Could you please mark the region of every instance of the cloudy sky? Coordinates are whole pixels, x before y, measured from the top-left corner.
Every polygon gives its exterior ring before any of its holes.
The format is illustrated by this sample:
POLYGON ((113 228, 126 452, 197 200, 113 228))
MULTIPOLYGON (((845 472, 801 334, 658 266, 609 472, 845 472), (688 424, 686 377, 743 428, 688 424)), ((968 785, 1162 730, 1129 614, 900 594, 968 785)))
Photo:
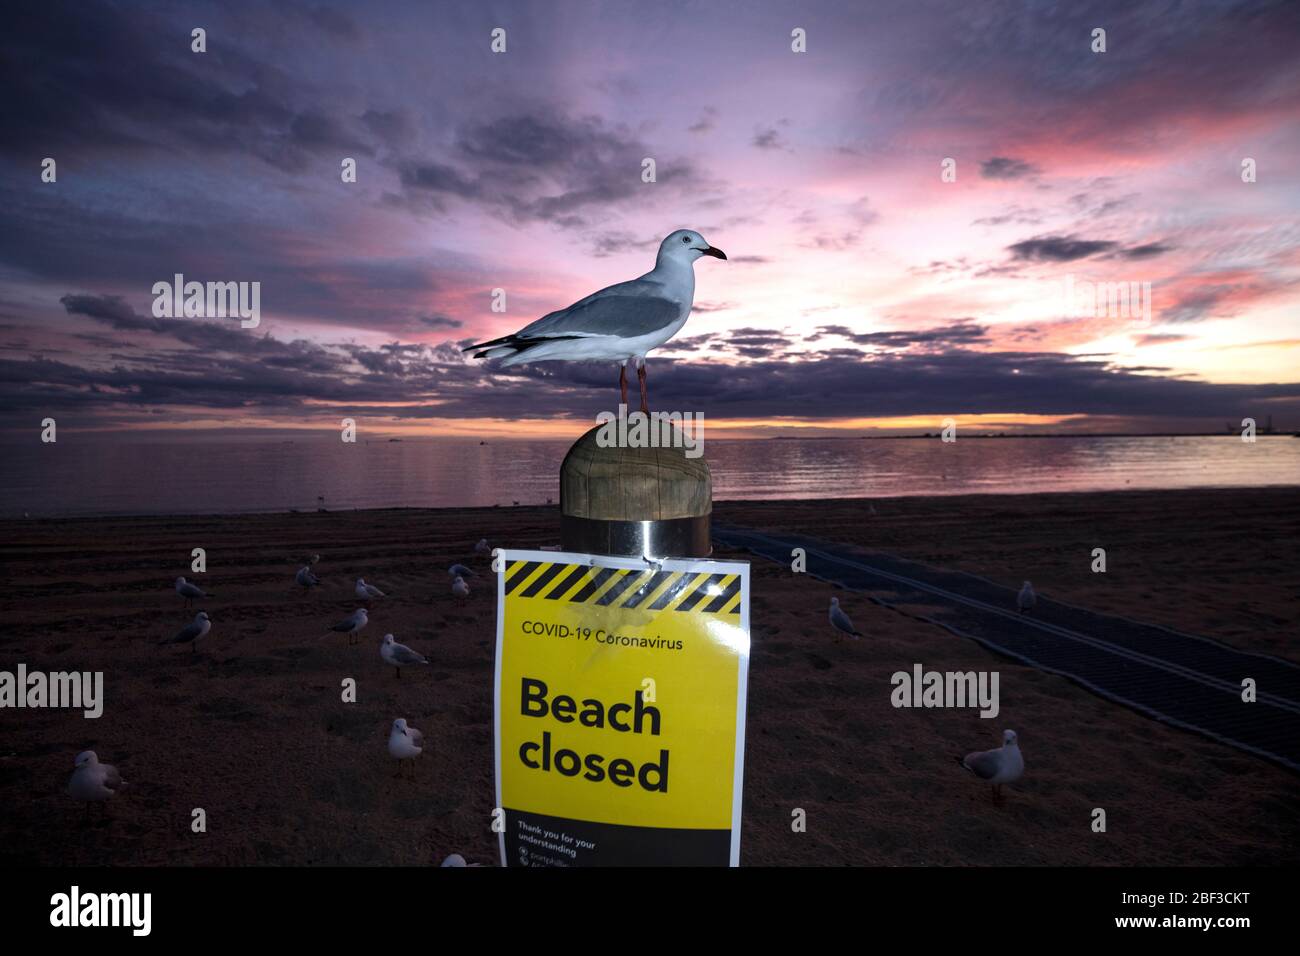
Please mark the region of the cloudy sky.
POLYGON ((701 413, 735 434, 934 429, 945 415, 988 428, 1036 430, 1218 430, 1245 415, 1300 426, 1300 3, 1177 3, 677 2, 160 3, 41 2, 9 5, 0 52, 0 387, 6 431, 28 431, 49 415, 64 429, 247 433, 268 429, 335 429, 344 415, 385 434, 570 434, 616 403, 616 368, 549 363, 503 371, 463 357, 465 343, 506 333, 599 287, 649 270, 660 237, 679 227, 696 228, 731 258, 697 263, 696 311, 679 337, 649 360, 652 406, 701 413), (154 319, 152 285, 178 273, 190 280, 261 282, 261 326, 244 330, 235 319, 154 319), (1124 314, 1081 298, 1094 283, 1134 283, 1151 314, 1124 314), (192 28, 207 30, 207 53, 191 52, 192 28), (792 52, 792 29, 806 29, 807 53, 792 52), (507 313, 492 312, 492 289, 506 289, 507 313), (357 183, 340 181, 346 157, 357 160, 357 183), (57 160, 57 182, 41 182, 44 158, 57 160), (496 27, 506 29, 506 53, 489 48, 496 27), (655 159, 657 182, 642 182, 644 158, 655 159), (1106 53, 1091 50, 1096 27, 1105 28, 1106 53))

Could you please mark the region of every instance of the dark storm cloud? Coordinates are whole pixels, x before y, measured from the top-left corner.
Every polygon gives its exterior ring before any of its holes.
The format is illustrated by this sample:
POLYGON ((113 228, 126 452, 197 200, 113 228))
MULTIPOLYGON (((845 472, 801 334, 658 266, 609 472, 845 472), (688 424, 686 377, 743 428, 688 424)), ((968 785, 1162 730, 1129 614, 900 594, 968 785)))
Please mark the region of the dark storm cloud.
POLYGON ((688 127, 688 132, 695 133, 700 133, 707 132, 713 129, 716 124, 717 110, 713 107, 709 106, 705 106, 699 119, 688 127))
POLYGON ((706 185, 690 161, 664 155, 626 130, 594 117, 572 118, 559 113, 516 113, 484 121, 472 121, 460 127, 448 162, 406 159, 398 163, 403 193, 389 197, 393 203, 419 209, 432 202, 441 211, 441 197, 455 197, 520 222, 546 221, 566 229, 587 228, 592 208, 604 209, 645 196, 647 185, 642 179, 643 159, 656 159, 656 189, 666 188, 675 196, 706 185))
POLYGON ((1057 263, 1074 261, 1095 256, 1133 260, 1151 259, 1171 251, 1175 248, 1163 242, 1151 242, 1127 247, 1116 241, 1083 239, 1068 235, 1037 237, 1019 242, 1007 247, 1014 261, 1038 263, 1057 263))
POLYGON ((1007 157, 996 156, 981 162, 981 176, 987 179, 1006 180, 1012 180, 1024 178, 1037 172, 1037 168, 1031 164, 1023 160, 1007 157))
POLYGON ((925 330, 907 330, 858 333, 845 326, 838 325, 822 326, 814 333, 805 337, 805 341, 816 341, 828 336, 837 336, 861 345, 893 349, 951 347, 982 343, 988 340, 988 329, 969 320, 962 320, 942 327, 925 330))
POLYGON ((767 127, 757 131, 752 140, 752 145, 762 150, 786 149, 787 145, 780 132, 774 128, 767 127))
MULTIPOLYGON (((362 124, 335 116, 332 101, 319 91, 308 100, 304 85, 292 79, 274 62, 263 62, 241 49, 242 30, 221 31, 211 17, 203 17, 210 35, 207 53, 191 53, 189 37, 195 15, 145 6, 52 0, 38 4, 21 4, 6 10, 5 30, 0 39, 0 85, 6 99, 5 134, 0 140, 0 153, 28 159, 34 143, 43 155, 71 154, 82 165, 96 153, 248 153, 285 170, 302 170, 312 152, 344 149, 364 155, 373 153, 362 124)), ((299 43, 328 45, 355 40, 357 26, 341 10, 287 3, 263 14, 299 43)), ((245 11, 224 11, 238 20, 245 11)))
MULTIPOLYGON (((281 341, 200 320, 158 320, 136 313, 111 297, 68 295, 67 310, 109 326, 159 332, 157 341, 107 367, 87 367, 39 356, 0 360, 0 400, 16 411, 75 411, 80 421, 154 409, 191 408, 273 417, 288 424, 320 417, 323 402, 335 413, 414 418, 593 416, 617 395, 614 365, 545 364, 502 370, 489 363, 468 363, 451 342, 432 347, 394 342, 374 348, 281 341)), ((1220 385, 1140 373, 1091 358, 1050 353, 994 353, 955 349, 935 353, 921 349, 865 354, 854 348, 831 348, 797 360, 761 360, 733 366, 710 361, 651 360, 648 373, 659 408, 709 408, 715 415, 740 418, 797 415, 813 419, 924 414, 970 414, 1015 411, 1033 414, 1163 415, 1178 418, 1247 414, 1267 400, 1300 401, 1300 385, 1220 385)), ((923 346, 947 336, 975 342, 981 334, 971 323, 955 323, 943 330, 868 334, 870 345, 923 346)), ((784 332, 744 328, 737 337, 758 355, 785 346, 784 332)), ((828 325, 821 332, 837 336, 848 330, 828 325)))
POLYGON ((1066 262, 1078 260, 1115 249, 1118 243, 1106 240, 1088 240, 1065 236, 1049 236, 1021 241, 1008 247, 1014 259, 1035 262, 1066 262))
POLYGON ((1121 258, 1133 260, 1152 258, 1173 250, 1173 246, 1159 242, 1154 242, 1122 250, 1118 254, 1121 258))

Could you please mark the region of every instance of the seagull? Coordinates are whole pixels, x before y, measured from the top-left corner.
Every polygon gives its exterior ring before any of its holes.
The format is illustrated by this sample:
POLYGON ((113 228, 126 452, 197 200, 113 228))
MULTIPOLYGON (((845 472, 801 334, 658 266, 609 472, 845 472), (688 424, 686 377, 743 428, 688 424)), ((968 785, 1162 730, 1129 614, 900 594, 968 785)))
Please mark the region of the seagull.
POLYGON ((187 582, 186 578, 182 576, 176 579, 175 584, 175 589, 177 593, 185 599, 184 607, 190 607, 194 598, 206 598, 211 596, 192 583, 187 582))
POLYGON ((394 635, 390 633, 385 635, 381 644, 380 651, 382 659, 395 667, 398 679, 400 677, 401 668, 408 665, 429 664, 427 658, 403 644, 396 642, 394 635))
POLYGON ((1008 729, 1003 731, 1003 746, 994 750, 970 753, 959 760, 963 767, 992 785, 993 800, 997 803, 1001 798, 1000 785, 1015 781, 1022 776, 1024 769, 1024 761, 1018 745, 1018 738, 1016 732, 1008 729))
POLYGON ((1030 581, 1026 580, 1017 596, 1017 604, 1020 614, 1036 605, 1037 597, 1032 586, 1030 581))
POLYGON ((402 761, 411 760, 412 775, 414 775, 414 760, 422 751, 423 734, 418 730, 409 726, 404 718, 398 718, 393 723, 388 742, 388 749, 390 754, 399 761, 398 776, 401 771, 402 761))
POLYGON ((461 577, 457 576, 453 579, 451 586, 452 593, 463 602, 470 595, 470 589, 466 582, 461 577))
POLYGON ((367 601, 372 599, 386 597, 385 593, 378 588, 366 583, 363 578, 358 578, 356 582, 355 589, 356 596, 363 601, 367 601))
POLYGON ((838 598, 832 596, 829 611, 829 620, 831 624, 837 631, 848 634, 855 638, 861 638, 862 634, 855 629, 851 620, 845 612, 840 608, 838 598))
POLYGON ((474 571, 462 564, 456 563, 451 566, 448 570, 449 576, 453 578, 457 577, 466 578, 476 576, 474 571))
POLYGON ((487 539, 483 538, 474 546, 474 552, 477 554, 487 554, 491 551, 487 539))
POLYGON ((318 578, 310 569, 309 565, 304 565, 298 570, 295 580, 298 585, 308 590, 313 586, 319 585, 320 582, 318 578))
POLYGON ((442 867, 467 867, 468 865, 464 857, 456 852, 447 856, 440 865, 442 867))
MULTIPOLYGON (((368 625, 368 614, 364 608, 357 608, 352 615, 330 628, 332 632, 348 633, 350 638, 354 638, 362 629, 368 625)), ((356 643, 350 639, 349 644, 356 643)))
POLYGON ((101 764, 95 752, 89 750, 79 753, 75 759, 75 769, 69 781, 68 792, 74 799, 85 802, 88 814, 92 802, 104 803, 127 786, 115 766, 108 764, 101 764))
POLYGON ((201 610, 196 616, 192 623, 188 625, 171 638, 159 642, 159 646, 170 644, 176 644, 189 643, 193 652, 199 639, 205 636, 209 632, 211 624, 208 614, 201 610))
POLYGON ((693 262, 705 255, 725 260, 727 255, 712 246, 696 231, 683 229, 672 232, 660 244, 654 269, 638 278, 602 289, 565 308, 548 314, 515 333, 467 347, 479 359, 503 358, 502 367, 531 362, 563 360, 584 362, 619 361, 622 404, 627 405, 627 365, 635 361, 641 394, 641 411, 649 415, 645 363, 647 352, 666 343, 685 325, 693 304, 695 281, 693 262))

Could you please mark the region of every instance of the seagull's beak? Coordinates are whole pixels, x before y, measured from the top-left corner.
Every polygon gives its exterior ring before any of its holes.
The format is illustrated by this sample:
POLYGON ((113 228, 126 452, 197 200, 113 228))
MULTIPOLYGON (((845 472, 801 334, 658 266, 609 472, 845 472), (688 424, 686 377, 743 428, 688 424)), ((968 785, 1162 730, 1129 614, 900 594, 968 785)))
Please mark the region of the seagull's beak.
POLYGON ((726 254, 721 250, 711 246, 702 251, 702 254, 718 258, 724 260, 728 259, 727 258, 726 254))

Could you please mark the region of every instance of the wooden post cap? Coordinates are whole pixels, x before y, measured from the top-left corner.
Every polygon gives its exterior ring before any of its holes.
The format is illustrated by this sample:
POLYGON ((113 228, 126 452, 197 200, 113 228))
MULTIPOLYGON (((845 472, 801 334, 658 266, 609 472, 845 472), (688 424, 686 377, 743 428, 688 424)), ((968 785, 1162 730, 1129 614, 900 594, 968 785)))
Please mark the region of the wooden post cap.
POLYGON ((659 556, 708 556, 708 524, 711 513, 711 473, 703 456, 687 457, 685 447, 601 447, 597 440, 601 425, 584 434, 570 449, 561 467, 560 499, 565 550, 613 554, 640 554, 653 549, 665 549, 659 556))

